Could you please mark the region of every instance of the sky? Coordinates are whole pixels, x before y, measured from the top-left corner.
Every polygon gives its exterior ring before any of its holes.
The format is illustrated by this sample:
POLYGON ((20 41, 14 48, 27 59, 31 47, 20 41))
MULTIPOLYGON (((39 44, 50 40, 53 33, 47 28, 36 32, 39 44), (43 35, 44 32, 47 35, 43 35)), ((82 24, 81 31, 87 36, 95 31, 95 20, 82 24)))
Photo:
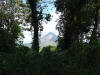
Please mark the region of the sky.
POLYGON ((23 0, 24 4, 26 1, 27 0, 23 0))
MULTIPOLYGON (((57 20, 58 19, 60 14, 58 14, 57 15, 56 10, 53 4, 52 3, 50 4, 49 2, 48 6, 44 11, 44 13, 48 13, 51 14, 52 18, 51 16, 51 21, 46 23, 43 21, 42 24, 43 28, 44 28, 42 32, 41 33, 41 37, 42 37, 50 32, 52 32, 56 34, 57 35, 58 35, 58 31, 56 30, 57 20)), ((32 41, 32 36, 31 32, 27 31, 25 31, 23 32, 25 37, 23 41, 25 42, 23 43, 31 43, 32 41)), ((55 0, 42 0, 45 1, 51 1, 51 2, 55 0)), ((22 1, 25 3, 25 0, 22 1)))

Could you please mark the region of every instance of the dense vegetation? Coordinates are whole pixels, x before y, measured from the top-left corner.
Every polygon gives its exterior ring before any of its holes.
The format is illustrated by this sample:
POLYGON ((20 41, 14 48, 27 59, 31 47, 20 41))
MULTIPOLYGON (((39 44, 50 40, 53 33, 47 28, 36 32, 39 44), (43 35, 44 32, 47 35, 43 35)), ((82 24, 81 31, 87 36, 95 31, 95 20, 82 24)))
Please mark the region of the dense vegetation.
POLYGON ((88 74, 93 75, 99 75, 100 73, 100 50, 99 52, 100 47, 100 43, 96 42, 94 42, 94 45, 92 47, 87 44, 85 44, 79 43, 70 48, 69 51, 50 51, 50 47, 47 47, 43 48, 43 50, 39 53, 35 52, 37 51, 32 51, 32 50, 25 47, 22 47, 16 48, 16 52, 12 54, 4 53, 0 53, 0 75, 90 75, 88 74), (24 50, 29 50, 27 51, 24 50))
POLYGON ((42 11, 45 7, 46 8, 44 4, 44 6, 38 1, 40 0, 28 0, 26 4, 23 4, 21 0, 12 0, 5 3, 0 3, 0 75, 99 75, 100 73, 100 34, 99 30, 100 26, 99 24, 100 14, 99 12, 100 4, 99 0, 83 0, 85 1, 79 0, 55 0, 55 6, 57 10, 55 11, 60 12, 61 12, 61 17, 60 15, 59 21, 57 25, 57 29, 59 32, 58 46, 57 47, 53 46, 48 46, 41 49, 39 49, 39 32, 43 30, 43 28, 41 24, 41 22, 45 19, 50 22, 50 14, 45 14, 45 17, 42 11), (31 33, 34 33, 31 49, 23 45, 21 39, 24 37, 22 33, 23 30, 27 30, 33 32, 31 33), (23 26, 26 26, 29 22, 30 24, 30 28, 23 28, 23 26), (22 21, 24 20, 25 22, 22 21), (86 42, 84 41, 87 40, 86 42))

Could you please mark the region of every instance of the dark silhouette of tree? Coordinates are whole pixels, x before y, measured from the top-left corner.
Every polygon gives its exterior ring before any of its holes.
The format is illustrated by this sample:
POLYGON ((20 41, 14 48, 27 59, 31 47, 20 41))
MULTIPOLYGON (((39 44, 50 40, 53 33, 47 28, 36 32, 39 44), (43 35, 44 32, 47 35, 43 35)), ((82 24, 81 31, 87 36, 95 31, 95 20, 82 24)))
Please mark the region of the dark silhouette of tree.
POLYGON ((94 1, 95 5, 95 13, 94 22, 93 26, 94 26, 91 36, 90 40, 90 44, 92 44, 92 41, 97 40, 97 36, 98 32, 97 33, 98 27, 99 22, 98 24, 99 20, 98 19, 99 14, 100 4, 99 3, 100 1, 96 0, 94 1))
POLYGON ((29 16, 29 20, 31 20, 31 24, 34 29, 33 34, 34 32, 33 36, 32 49, 35 50, 39 51, 39 37, 41 34, 39 32, 43 31, 43 25, 42 27, 41 23, 43 20, 50 21, 51 20, 50 16, 51 18, 51 15, 46 13, 43 13, 43 9, 44 11, 47 6, 47 3, 43 2, 42 3, 37 0, 28 0, 27 2, 30 6, 31 11, 31 15, 29 16), (42 4, 43 4, 43 5, 42 6, 42 4), (31 18, 30 19, 30 17, 31 17, 31 18))
POLYGON ((39 35, 38 33, 39 29, 38 24, 37 11, 37 0, 28 0, 28 2, 29 2, 32 13, 31 12, 32 16, 31 14, 32 18, 32 22, 31 23, 34 29, 34 35, 32 36, 34 36, 32 45, 32 49, 39 51, 39 40, 38 35, 39 35))
POLYGON ((57 0, 55 6, 56 4, 57 10, 58 11, 62 12, 62 14, 60 18, 59 22, 57 26, 57 28, 61 34, 61 42, 59 44, 60 48, 64 49, 63 50, 67 49, 73 45, 74 44, 78 42, 79 42, 79 37, 82 37, 82 34, 85 33, 89 32, 90 28, 89 25, 90 27, 93 23, 93 20, 91 19, 94 19, 94 8, 92 7, 93 3, 92 0, 91 1, 83 0, 85 1, 81 0, 75 0, 77 1, 69 0, 62 0, 64 1, 60 0, 57 0))

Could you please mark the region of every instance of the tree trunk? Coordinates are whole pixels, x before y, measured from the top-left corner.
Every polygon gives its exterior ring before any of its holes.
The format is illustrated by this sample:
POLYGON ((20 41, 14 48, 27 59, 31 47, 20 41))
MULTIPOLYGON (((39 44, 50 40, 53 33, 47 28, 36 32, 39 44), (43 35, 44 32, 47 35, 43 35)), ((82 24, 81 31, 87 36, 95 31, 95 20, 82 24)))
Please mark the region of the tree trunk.
POLYGON ((39 51, 39 44, 38 31, 38 25, 37 12, 37 6, 36 8, 37 4, 36 5, 37 1, 35 0, 29 0, 30 7, 32 12, 32 25, 34 28, 34 32, 32 45, 32 49, 35 50, 39 51))

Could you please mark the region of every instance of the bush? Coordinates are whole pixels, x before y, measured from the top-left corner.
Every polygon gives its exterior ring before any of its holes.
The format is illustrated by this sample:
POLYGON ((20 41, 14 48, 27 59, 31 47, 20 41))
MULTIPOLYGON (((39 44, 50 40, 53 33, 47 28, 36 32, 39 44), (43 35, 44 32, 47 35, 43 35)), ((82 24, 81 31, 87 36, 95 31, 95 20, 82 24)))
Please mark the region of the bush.
POLYGON ((94 44, 92 45, 80 43, 78 43, 74 45, 67 51, 57 51, 57 50, 53 52, 51 50, 50 52, 51 48, 50 46, 46 47, 44 47, 42 51, 39 53, 36 52, 31 50, 31 49, 28 50, 28 49, 22 46, 23 47, 18 47, 16 52, 12 54, 11 54, 0 52, 0 75, 99 75, 100 73, 100 46, 99 48, 100 44, 99 42, 94 42, 94 44), (28 51, 27 52, 23 51, 25 48, 25 50, 27 49, 28 51), (22 49, 22 52, 21 50, 22 49))
POLYGON ((43 47, 41 51, 46 51, 44 50, 52 52, 56 51, 56 46, 52 46, 51 45, 44 47, 43 47))
POLYGON ((75 73, 79 73, 79 75, 81 74, 82 75, 86 75, 84 74, 89 75, 89 74, 94 75, 98 75, 100 73, 99 69, 100 71, 99 67, 100 68, 99 64, 100 66, 100 43, 98 41, 94 41, 92 45, 90 45, 87 43, 78 43, 74 45, 70 48, 69 52, 73 58, 71 61, 73 61, 72 64, 76 67, 78 68, 75 69, 75 73))
POLYGON ((60 73, 64 73, 63 70, 64 72, 63 67, 64 67, 63 63, 64 59, 63 60, 64 56, 64 54, 63 56, 61 52, 61 54, 56 52, 50 52, 48 48, 44 48, 45 50, 43 52, 37 53, 33 51, 29 50, 27 54, 25 53, 22 52, 24 51, 18 51, 17 49, 16 53, 12 54, 2 53, 0 53, 0 59, 1 57, 0 62, 1 62, 0 65, 0 74, 2 75, 5 71, 5 75, 21 75, 19 74, 26 75, 49 75, 47 74, 53 75, 57 75, 55 74, 59 75, 63 75, 60 73))

